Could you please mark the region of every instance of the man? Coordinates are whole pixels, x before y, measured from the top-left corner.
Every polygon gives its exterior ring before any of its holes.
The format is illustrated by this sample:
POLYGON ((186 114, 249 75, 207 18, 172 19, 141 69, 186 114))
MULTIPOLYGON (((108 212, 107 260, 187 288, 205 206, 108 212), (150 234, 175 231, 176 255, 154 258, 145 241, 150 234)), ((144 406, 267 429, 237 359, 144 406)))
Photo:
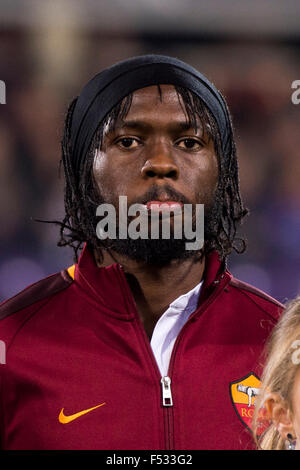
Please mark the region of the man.
MULTIPOLYGON (((62 157, 66 181, 65 199, 66 215, 61 227, 60 245, 71 245, 75 251, 75 265, 36 283, 1 306, 0 336, 7 348, 6 364, 1 365, 1 441, 3 449, 248 449, 252 438, 250 431, 254 402, 259 387, 260 357, 265 341, 281 310, 278 302, 255 288, 235 279, 226 268, 226 258, 237 244, 236 229, 246 213, 240 197, 236 154, 229 113, 223 97, 205 77, 188 65, 176 59, 164 56, 146 55, 118 63, 94 77, 71 104, 66 120, 62 157), (185 219, 189 205, 193 208, 191 219, 193 230, 197 225, 197 207, 204 203, 204 244, 195 249, 187 249, 188 236, 175 237, 175 225, 179 212, 185 219), (138 203, 144 210, 144 238, 124 236, 120 199, 125 196, 129 208, 138 203), (116 208, 116 238, 102 225, 104 213, 97 210, 104 206, 116 208), (170 237, 162 237, 163 221, 168 211, 169 210, 170 237), (151 237, 154 225, 161 231, 158 238, 151 237), (77 253, 85 245, 78 261, 77 253)), ((125 229, 139 217, 127 211, 125 229)))

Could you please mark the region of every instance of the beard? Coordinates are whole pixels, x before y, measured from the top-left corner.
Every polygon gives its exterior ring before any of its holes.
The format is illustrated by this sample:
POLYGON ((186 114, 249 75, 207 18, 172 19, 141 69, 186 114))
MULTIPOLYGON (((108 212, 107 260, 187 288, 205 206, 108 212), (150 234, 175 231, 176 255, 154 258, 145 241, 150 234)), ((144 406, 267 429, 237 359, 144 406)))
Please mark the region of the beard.
POLYGON ((178 261, 186 259, 197 258, 197 257, 201 258, 201 250, 186 250, 185 245, 186 241, 183 239, 175 239, 171 237, 168 239, 139 239, 135 240, 127 239, 104 240, 104 247, 105 249, 114 251, 119 254, 124 255, 133 260, 156 266, 165 266, 176 260, 178 261))
MULTIPOLYGON (((104 249, 108 251, 112 251, 136 261, 141 262, 155 266, 165 266, 175 261, 179 261, 190 259, 200 260, 204 257, 205 245, 198 249, 187 249, 186 244, 191 243, 191 239, 186 237, 184 230, 182 230, 182 238, 175 238, 174 233, 174 228, 171 222, 170 231, 170 236, 167 238, 162 238, 160 229, 160 237, 156 239, 150 237, 133 239, 131 238, 119 238, 117 233, 116 238, 106 238, 98 241, 100 251, 104 249)), ((158 200, 162 190, 167 193, 170 200, 184 204, 193 204, 188 199, 168 185, 166 185, 162 188, 152 187, 149 191, 135 201, 135 203, 144 204, 148 201, 153 201, 158 200)), ((215 223, 219 205, 217 196, 204 207, 204 238, 206 241, 215 230, 215 223)), ((196 228, 196 223, 195 212, 193 209, 193 216, 191 222, 192 230, 195 234, 196 228)), ((100 193, 98 205, 108 203, 100 193)), ((127 228, 133 218, 127 217, 127 228)), ((118 213, 117 215, 117 228, 119 225, 118 213)), ((112 204, 114 205, 117 210, 117 204, 112 204)))

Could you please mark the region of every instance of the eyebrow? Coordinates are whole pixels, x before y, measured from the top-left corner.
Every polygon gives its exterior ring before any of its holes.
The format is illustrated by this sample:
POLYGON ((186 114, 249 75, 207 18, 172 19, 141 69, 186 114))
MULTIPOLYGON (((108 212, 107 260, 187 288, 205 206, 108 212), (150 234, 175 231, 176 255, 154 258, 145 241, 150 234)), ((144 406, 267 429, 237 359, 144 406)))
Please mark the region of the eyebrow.
MULTIPOLYGON (((143 121, 133 120, 130 121, 122 121, 121 125, 117 125, 113 128, 116 129, 127 129, 138 130, 146 132, 152 129, 153 127, 152 125, 143 121)), ((171 132, 186 131, 192 129, 194 130, 194 127, 189 123, 185 121, 180 121, 176 122, 170 122, 167 126, 171 132)), ((198 129, 202 129, 202 126, 198 125, 198 129)))

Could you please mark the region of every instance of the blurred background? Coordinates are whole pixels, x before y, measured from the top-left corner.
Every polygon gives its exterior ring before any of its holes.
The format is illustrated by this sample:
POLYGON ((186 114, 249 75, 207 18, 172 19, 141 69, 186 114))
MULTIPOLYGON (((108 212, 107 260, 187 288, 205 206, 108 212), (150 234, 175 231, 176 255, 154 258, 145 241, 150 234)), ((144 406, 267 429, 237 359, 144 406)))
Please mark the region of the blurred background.
POLYGON ((60 144, 65 113, 70 100, 79 94, 83 85, 99 71, 119 60, 145 53, 160 53, 178 57, 200 70, 217 86, 226 97, 233 116, 239 159, 241 189, 244 201, 251 213, 241 229, 248 239, 248 251, 242 255, 232 254, 228 267, 237 277, 258 287, 284 302, 300 293, 300 107, 291 102, 292 82, 300 78, 300 2, 296 0, 99 0, 0 0, 0 79, 6 83, 6 103, 0 105, 0 300, 6 299, 37 280, 73 264, 73 252, 68 248, 57 248, 58 227, 36 222, 32 219, 61 219, 63 215, 63 179, 59 177, 60 144))

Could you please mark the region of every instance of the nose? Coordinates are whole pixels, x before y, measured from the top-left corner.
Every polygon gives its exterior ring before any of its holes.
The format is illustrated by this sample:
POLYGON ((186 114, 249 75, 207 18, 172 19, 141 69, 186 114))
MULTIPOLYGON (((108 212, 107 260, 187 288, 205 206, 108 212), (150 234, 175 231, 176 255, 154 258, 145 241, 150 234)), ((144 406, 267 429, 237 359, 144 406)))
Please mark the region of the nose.
POLYGON ((151 149, 150 156, 148 153, 148 157, 142 168, 141 173, 144 178, 152 178, 156 177, 161 178, 166 178, 177 179, 179 175, 179 169, 177 165, 172 157, 171 151, 168 145, 158 143, 153 145, 151 149))

